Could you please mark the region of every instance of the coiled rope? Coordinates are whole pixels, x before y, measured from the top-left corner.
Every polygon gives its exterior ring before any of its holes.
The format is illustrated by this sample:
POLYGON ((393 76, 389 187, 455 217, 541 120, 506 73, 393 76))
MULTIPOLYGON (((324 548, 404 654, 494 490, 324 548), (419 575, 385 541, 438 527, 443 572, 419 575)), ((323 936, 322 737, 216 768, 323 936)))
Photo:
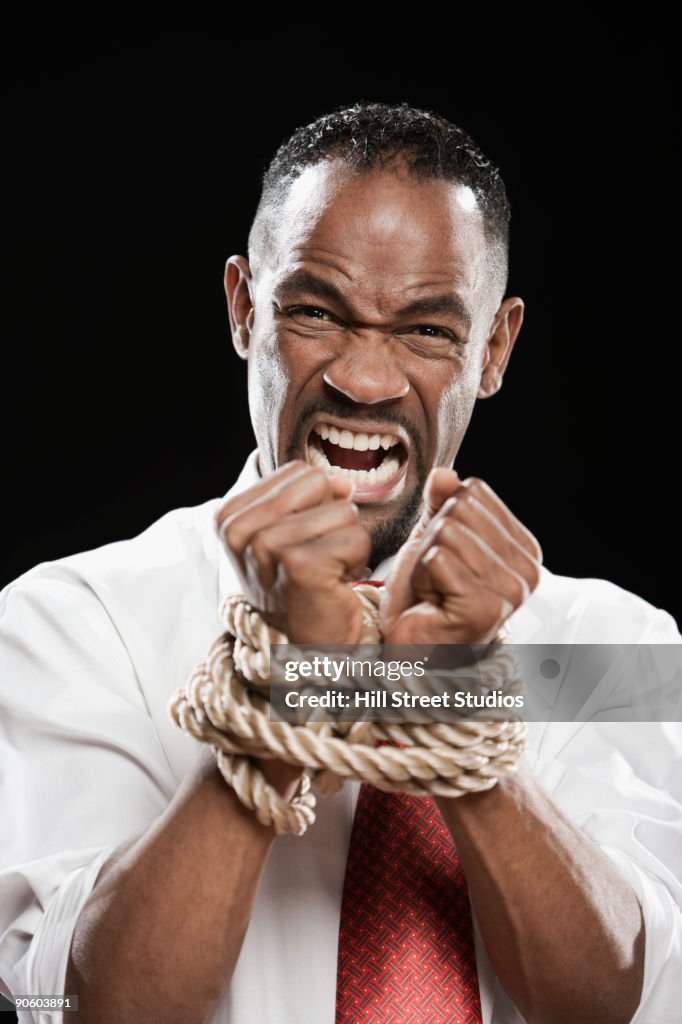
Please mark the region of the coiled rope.
MULTIPOLYGON (((273 826, 276 832, 302 835, 315 819, 315 798, 311 790, 311 781, 322 795, 330 795, 347 779, 368 782, 382 790, 452 798, 489 789, 503 776, 514 772, 525 747, 525 723, 518 720, 483 720, 468 718, 452 722, 407 723, 322 721, 299 724, 270 720, 270 644, 289 644, 287 636, 267 624, 241 595, 227 598, 220 613, 228 628, 212 645, 205 660, 193 669, 186 684, 171 699, 169 709, 174 721, 182 730, 213 747, 221 774, 243 804, 253 810, 261 824, 273 826), (301 779, 295 795, 288 802, 267 782, 255 759, 275 757, 301 768, 301 779)), ((477 667, 489 690, 513 689, 519 685, 519 668, 505 637, 500 636, 491 647, 491 655, 479 661, 477 667)), ((379 644, 378 612, 379 594, 377 587, 360 584, 355 589, 363 607, 363 628, 360 644, 379 644)))

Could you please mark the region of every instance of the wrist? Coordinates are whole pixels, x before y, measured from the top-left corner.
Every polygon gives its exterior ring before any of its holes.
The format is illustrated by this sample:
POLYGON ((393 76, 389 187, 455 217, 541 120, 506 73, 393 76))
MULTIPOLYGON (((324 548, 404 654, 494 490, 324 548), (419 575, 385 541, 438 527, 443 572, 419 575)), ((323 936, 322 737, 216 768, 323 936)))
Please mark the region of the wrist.
POLYGON ((445 822, 449 827, 465 829, 483 824, 489 820, 491 824, 501 822, 504 814, 512 807, 519 813, 523 813, 524 804, 528 804, 538 784, 524 757, 522 757, 516 770, 500 777, 490 789, 471 793, 457 797, 436 797, 435 801, 445 822))
POLYGON ((291 801, 300 783, 302 772, 301 768, 276 758, 255 758, 254 761, 262 773, 267 783, 275 789, 284 800, 291 801))

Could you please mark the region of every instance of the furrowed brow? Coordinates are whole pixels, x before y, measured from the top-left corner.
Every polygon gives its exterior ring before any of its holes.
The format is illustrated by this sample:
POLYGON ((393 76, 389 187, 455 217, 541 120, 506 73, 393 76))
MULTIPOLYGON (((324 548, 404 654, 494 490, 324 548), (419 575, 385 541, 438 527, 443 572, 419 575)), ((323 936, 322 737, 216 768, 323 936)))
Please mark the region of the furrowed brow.
POLYGON ((397 315, 402 318, 404 317, 436 315, 454 316, 469 328, 472 324, 472 317, 465 305, 458 299, 449 294, 447 295, 433 296, 415 300, 399 310, 397 315))
MULTIPOLYGON (((348 304, 343 294, 336 286, 308 271, 301 270, 284 279, 276 288, 276 295, 279 301, 284 301, 299 298, 302 293, 311 298, 332 302, 346 310, 348 304)), ((440 315, 455 317, 469 329, 472 325, 472 316, 462 301, 449 294, 430 296, 415 300, 398 311, 396 317, 403 318, 417 316, 440 315)))
POLYGON ((276 288, 276 295, 280 301, 298 297, 303 293, 311 297, 334 302, 340 305, 345 305, 343 294, 333 284, 320 278, 308 271, 298 271, 282 281, 276 288))

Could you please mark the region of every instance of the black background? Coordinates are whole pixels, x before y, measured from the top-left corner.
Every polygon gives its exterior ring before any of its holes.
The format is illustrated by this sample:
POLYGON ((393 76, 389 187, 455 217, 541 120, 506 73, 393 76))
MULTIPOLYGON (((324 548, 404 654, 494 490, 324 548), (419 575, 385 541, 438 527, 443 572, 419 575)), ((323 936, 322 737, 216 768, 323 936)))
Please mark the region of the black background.
POLYGON ((669 223, 675 199, 667 190, 674 127, 665 26, 622 25, 617 37, 588 25, 525 25, 481 15, 455 30, 424 24, 376 33, 355 20, 326 30, 315 22, 244 30, 162 23, 147 30, 89 24, 84 13, 68 22, 43 13, 4 36, 5 111, 3 124, 2 245, 4 539, 0 583, 39 561, 133 535, 167 510, 224 493, 253 444, 247 417, 244 368, 231 350, 222 286, 223 261, 233 252, 243 252, 264 165, 278 144, 300 123, 359 98, 399 101, 435 109, 467 128, 503 169, 513 207, 511 290, 528 304, 525 324, 500 396, 478 404, 459 464, 464 472, 484 477, 540 539, 548 566, 557 573, 609 578, 680 616, 682 605, 672 569, 677 556, 677 431, 673 426, 677 395, 672 262, 676 239, 669 223))
POLYGON ((467 128, 503 169, 513 207, 511 291, 527 300, 527 319, 501 395, 479 405, 462 453, 461 469, 485 478, 539 537, 550 569, 571 575, 606 577, 682 617, 681 593, 675 584, 678 372, 672 264, 678 244, 670 221, 677 201, 670 170, 675 129, 669 72, 676 34, 647 7, 647 19, 600 27, 556 13, 551 24, 485 14, 463 18, 455 7, 448 25, 413 7, 413 21, 371 29, 358 11, 333 9, 274 26, 255 5, 229 28, 205 21, 171 23, 165 11, 154 27, 119 24, 117 8, 67 14, 24 6, 6 21, 0 38, 4 107, 2 123, 2 308, 3 536, 0 584, 37 562, 135 534, 165 511, 224 493, 253 444, 246 416, 244 368, 231 352, 222 291, 223 260, 244 248, 263 167, 278 144, 301 122, 358 99, 401 101, 437 110, 467 128))

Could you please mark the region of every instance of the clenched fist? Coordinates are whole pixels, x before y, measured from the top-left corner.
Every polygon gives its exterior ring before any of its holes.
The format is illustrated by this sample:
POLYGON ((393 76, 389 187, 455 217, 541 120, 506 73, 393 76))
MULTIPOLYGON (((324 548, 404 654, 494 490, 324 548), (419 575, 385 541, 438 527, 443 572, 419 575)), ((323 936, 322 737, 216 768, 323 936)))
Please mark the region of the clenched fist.
POLYGON ((510 511, 488 485, 476 478, 461 480, 454 470, 439 468, 431 471, 425 490, 424 513, 401 550, 389 576, 382 605, 381 626, 386 643, 489 643, 502 625, 539 583, 542 552, 536 539, 510 511))
POLYGON ((358 520, 358 509, 352 502, 352 484, 344 478, 327 476, 324 471, 300 460, 287 464, 259 483, 225 502, 217 512, 216 524, 228 554, 238 573, 243 593, 254 606, 263 612, 270 623, 284 631, 293 643, 354 643, 359 640, 362 627, 362 609, 350 584, 366 567, 370 549, 370 537, 358 520))

